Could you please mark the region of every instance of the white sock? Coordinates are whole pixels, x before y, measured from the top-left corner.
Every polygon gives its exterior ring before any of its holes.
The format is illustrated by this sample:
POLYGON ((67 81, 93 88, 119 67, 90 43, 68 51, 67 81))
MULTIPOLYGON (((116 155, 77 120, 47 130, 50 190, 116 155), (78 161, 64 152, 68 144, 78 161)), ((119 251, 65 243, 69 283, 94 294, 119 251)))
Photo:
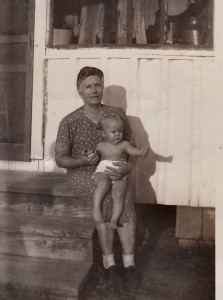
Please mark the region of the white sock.
POLYGON ((134 255, 135 254, 130 255, 126 255, 122 254, 123 260, 124 268, 126 268, 130 266, 135 266, 134 255))
POLYGON ((112 266, 115 265, 114 256, 114 254, 110 254, 112 255, 102 255, 103 259, 103 265, 105 269, 107 269, 112 266))

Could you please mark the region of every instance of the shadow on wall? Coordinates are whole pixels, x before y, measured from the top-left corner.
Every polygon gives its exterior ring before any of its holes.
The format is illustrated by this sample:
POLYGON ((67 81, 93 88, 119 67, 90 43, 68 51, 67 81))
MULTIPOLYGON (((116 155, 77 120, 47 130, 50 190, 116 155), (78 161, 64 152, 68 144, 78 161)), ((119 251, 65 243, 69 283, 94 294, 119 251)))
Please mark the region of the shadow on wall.
MULTIPOLYGON (((137 202, 144 203, 149 203, 153 204, 157 203, 156 195, 153 187, 149 179, 155 174, 156 170, 156 162, 164 162, 171 163, 174 157, 170 156, 165 156, 155 153, 151 147, 149 154, 144 158, 139 158, 136 165, 134 169, 131 173, 129 178, 130 182, 129 186, 130 190, 129 192, 133 195, 137 202), (134 183, 138 182, 138 184, 134 183)), ((104 104, 118 107, 122 107, 126 113, 127 109, 127 93, 125 87, 114 85, 112 85, 104 89, 104 97, 103 102, 104 104)), ((138 147, 150 146, 149 136, 145 129, 141 120, 137 117, 128 115, 129 120, 132 128, 135 140, 138 147)))

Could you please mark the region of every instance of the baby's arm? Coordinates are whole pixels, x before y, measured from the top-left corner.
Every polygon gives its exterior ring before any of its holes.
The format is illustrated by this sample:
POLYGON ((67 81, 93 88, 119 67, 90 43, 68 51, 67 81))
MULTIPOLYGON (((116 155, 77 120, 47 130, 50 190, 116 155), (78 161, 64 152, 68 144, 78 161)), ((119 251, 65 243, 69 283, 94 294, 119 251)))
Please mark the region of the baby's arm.
POLYGON ((127 154, 135 156, 144 156, 144 157, 148 154, 149 150, 149 147, 144 147, 140 149, 135 147, 130 143, 129 142, 125 142, 124 145, 124 149, 127 154))

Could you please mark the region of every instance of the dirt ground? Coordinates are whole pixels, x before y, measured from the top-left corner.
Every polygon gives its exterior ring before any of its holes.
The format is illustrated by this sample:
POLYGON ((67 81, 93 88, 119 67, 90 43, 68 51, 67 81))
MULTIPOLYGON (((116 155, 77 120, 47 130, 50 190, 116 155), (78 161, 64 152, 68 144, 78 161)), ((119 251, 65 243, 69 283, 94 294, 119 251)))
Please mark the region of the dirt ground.
MULTIPOLYGON (((214 247, 200 247, 183 249, 178 246, 178 242, 175 236, 176 207, 163 206, 157 205, 137 205, 136 209, 138 214, 137 239, 135 256, 137 269, 139 273, 141 281, 140 287, 137 290, 125 291, 121 289, 108 290, 104 279, 101 258, 101 254, 96 233, 94 239, 94 265, 88 281, 81 296, 81 300, 211 300, 215 299, 215 251, 214 247)), ((116 260, 121 272, 122 268, 121 249, 117 236, 115 242, 115 252, 116 260)))

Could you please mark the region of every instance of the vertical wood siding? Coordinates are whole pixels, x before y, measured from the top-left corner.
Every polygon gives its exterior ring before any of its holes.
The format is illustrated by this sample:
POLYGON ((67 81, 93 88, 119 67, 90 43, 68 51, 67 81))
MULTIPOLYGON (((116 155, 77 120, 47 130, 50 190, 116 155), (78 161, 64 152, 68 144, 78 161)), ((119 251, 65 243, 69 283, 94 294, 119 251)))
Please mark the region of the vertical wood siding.
POLYGON ((191 151, 192 142, 191 144, 192 126, 192 108, 193 104, 192 91, 193 78, 192 67, 192 60, 170 60, 169 65, 169 86, 167 124, 166 131, 167 151, 173 155, 173 159, 172 163, 166 164, 165 198, 164 201, 170 198, 172 203, 179 201, 179 199, 183 199, 188 202, 191 200, 190 193, 191 171, 190 173, 191 163, 191 151))
POLYGON ((47 88, 47 111, 44 156, 44 171, 59 171, 54 162, 54 146, 58 124, 62 117, 83 104, 75 88, 75 79, 80 68, 86 65, 100 67, 105 73, 105 84, 104 103, 123 107, 126 111, 131 123, 137 145, 141 147, 149 144, 152 147, 148 157, 139 159, 131 178, 131 185, 135 187, 136 202, 181 205, 204 206, 214 206, 214 149, 215 108, 213 104, 214 98, 214 87, 209 85, 213 80, 213 59, 201 58, 174 59, 170 58, 109 58, 94 58, 48 59, 47 88), (173 156, 172 162, 169 156, 173 156))
POLYGON ((64 172, 64 170, 57 168, 54 159, 54 148, 57 130, 60 120, 66 115, 83 104, 76 90, 76 78, 79 71, 82 67, 87 65, 101 68, 105 76, 105 88, 103 100, 105 104, 119 106, 125 109, 132 126, 136 143, 139 147, 150 145, 151 151, 147 157, 139 159, 131 175, 130 184, 137 202, 166 204, 171 205, 214 206, 215 158, 216 145, 215 124, 216 107, 214 103, 215 99, 214 74, 214 58, 188 57, 169 57, 165 56, 149 57, 121 57, 117 55, 108 57, 77 57, 73 56, 65 58, 57 57, 46 60, 45 93, 43 107, 44 114, 43 119, 43 160, 36 155, 31 163, 7 162, 0 162, 0 169, 32 170, 64 172))

